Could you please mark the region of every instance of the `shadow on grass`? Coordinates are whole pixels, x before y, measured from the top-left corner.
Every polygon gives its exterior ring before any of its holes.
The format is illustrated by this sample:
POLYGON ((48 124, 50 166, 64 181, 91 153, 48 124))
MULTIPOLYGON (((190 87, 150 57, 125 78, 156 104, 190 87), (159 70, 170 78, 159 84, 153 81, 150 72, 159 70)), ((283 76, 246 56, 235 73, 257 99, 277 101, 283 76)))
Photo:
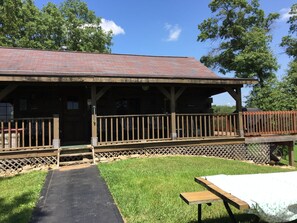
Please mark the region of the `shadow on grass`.
MULTIPOLYGON (((255 223, 259 222, 259 221, 258 217, 253 215, 247 214, 235 214, 235 220, 236 218, 237 222, 244 223, 255 223)), ((224 223, 229 223, 231 222, 231 218, 229 216, 225 216, 223 217, 212 219, 203 219, 202 222, 205 223, 219 223, 217 222, 224 223)), ((188 222, 189 223, 197 223, 197 220, 196 220, 188 222)))
MULTIPOLYGON (((256 215, 248 214, 235 214, 235 219, 240 223, 266 223, 264 222, 259 220, 259 219, 256 215)), ((203 219, 202 222, 205 223, 230 223, 231 221, 230 217, 228 216, 224 216, 224 217, 213 219, 203 219)), ((189 221, 188 223, 197 223, 197 220, 193 221, 189 221)), ((297 223, 297 220, 293 221, 289 222, 291 223, 297 223)))
POLYGON ((29 222, 33 209, 34 208, 31 208, 29 204, 35 201, 32 201, 32 194, 30 193, 25 193, 21 195, 16 197, 14 197, 11 201, 7 202, 4 198, 0 198, 0 206, 2 210, 1 211, 0 216, 1 222, 12 223, 18 222, 19 223, 25 223, 29 222))

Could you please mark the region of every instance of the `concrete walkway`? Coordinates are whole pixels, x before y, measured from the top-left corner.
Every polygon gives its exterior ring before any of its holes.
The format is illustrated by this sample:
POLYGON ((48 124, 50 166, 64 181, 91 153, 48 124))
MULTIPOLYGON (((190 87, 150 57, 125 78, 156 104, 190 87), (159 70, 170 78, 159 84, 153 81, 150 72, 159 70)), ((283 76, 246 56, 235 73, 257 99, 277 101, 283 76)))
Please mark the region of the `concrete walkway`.
POLYGON ((35 210, 34 211, 31 222, 34 223, 38 222, 47 223, 96 223, 122 223, 123 220, 116 205, 104 181, 100 175, 97 166, 86 166, 88 167, 65 169, 55 170, 48 173, 44 187, 42 191, 40 199, 35 210))

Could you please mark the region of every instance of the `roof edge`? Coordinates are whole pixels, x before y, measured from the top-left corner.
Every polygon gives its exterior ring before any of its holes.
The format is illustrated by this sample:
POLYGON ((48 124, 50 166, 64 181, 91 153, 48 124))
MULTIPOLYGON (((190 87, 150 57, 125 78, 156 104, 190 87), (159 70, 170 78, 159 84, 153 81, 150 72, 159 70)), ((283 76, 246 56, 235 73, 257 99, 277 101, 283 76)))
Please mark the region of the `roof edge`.
POLYGON ((85 75, 77 76, 66 75, 68 76, 54 75, 49 76, 43 75, 5 75, 1 74, 0 77, 0 82, 62 82, 60 83, 67 82, 74 82, 78 83, 79 82, 84 83, 88 82, 93 83, 144 83, 151 84, 162 83, 189 84, 220 84, 235 85, 252 84, 256 84, 259 82, 255 79, 223 78, 183 78, 161 77, 135 77, 121 76, 117 77, 109 76, 103 76, 85 75))
POLYGON ((50 52, 69 53, 88 54, 92 54, 109 55, 128 56, 137 57, 135 56, 147 57, 151 57, 168 58, 196 58, 192 56, 178 56, 160 55, 153 55, 135 54, 129 54, 113 53, 109 53, 91 52, 77 51, 63 50, 59 50, 41 49, 30 48, 14 47, 6 47, 0 46, 0 49, 7 49, 16 50, 20 50, 27 51, 25 50, 31 51, 35 51, 50 52))

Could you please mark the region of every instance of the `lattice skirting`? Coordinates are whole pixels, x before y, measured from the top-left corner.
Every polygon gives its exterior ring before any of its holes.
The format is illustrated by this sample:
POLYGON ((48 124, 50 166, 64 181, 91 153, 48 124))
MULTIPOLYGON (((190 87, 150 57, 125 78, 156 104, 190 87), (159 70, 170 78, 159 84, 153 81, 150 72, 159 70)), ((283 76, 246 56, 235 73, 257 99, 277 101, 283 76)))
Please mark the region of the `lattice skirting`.
POLYGON ((104 159, 114 158, 123 156, 142 155, 148 156, 155 155, 186 155, 209 156, 218 157, 237 160, 250 160, 256 163, 268 163, 270 160, 270 144, 229 144, 227 145, 200 145, 178 146, 159 147, 149 148, 134 149, 129 150, 129 149, 122 151, 98 152, 97 151, 95 155, 99 160, 103 158, 104 159))
POLYGON ((274 144, 266 143, 254 143, 252 144, 246 144, 246 160, 251 160, 255 162, 256 163, 266 163, 270 162, 270 150, 272 149, 273 145, 274 144))
POLYGON ((57 165, 57 157, 55 156, 46 156, 44 157, 38 157, 22 158, 18 158, 6 159, 0 160, 0 174, 10 173, 11 172, 20 172, 25 168, 29 166, 30 168, 34 168, 44 166, 48 166, 57 165))

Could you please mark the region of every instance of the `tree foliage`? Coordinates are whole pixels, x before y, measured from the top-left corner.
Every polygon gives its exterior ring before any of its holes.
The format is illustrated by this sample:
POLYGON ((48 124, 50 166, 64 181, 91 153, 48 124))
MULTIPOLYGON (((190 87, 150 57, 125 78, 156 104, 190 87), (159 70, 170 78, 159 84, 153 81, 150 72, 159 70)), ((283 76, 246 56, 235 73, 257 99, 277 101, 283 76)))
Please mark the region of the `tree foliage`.
POLYGON ((266 81, 264 88, 255 87, 249 97, 247 102, 249 106, 258 107, 264 110, 297 110, 297 35, 297 4, 293 4, 289 13, 291 15, 288 21, 290 25, 289 31, 288 35, 283 37, 281 45, 285 48, 286 52, 289 56, 293 58, 288 67, 286 75, 279 82, 277 79, 266 81))
POLYGON ((272 111, 277 110, 297 110, 297 63, 294 61, 292 61, 289 66, 289 70, 287 71, 287 75, 279 82, 276 78, 267 80, 262 88, 258 86, 254 87, 251 93, 248 98, 247 103, 247 107, 255 107, 260 108, 263 110, 268 110, 272 111))
POLYGON ((20 47, 57 50, 64 46, 74 51, 102 52, 106 53, 110 52, 110 47, 112 43, 112 33, 103 31, 101 27, 101 19, 95 15, 93 11, 89 10, 86 3, 79 0, 67 0, 58 6, 50 2, 40 10, 35 5, 33 0, 0 0, 0 45, 5 46, 20 47))
POLYGON ((283 79, 283 80, 279 85, 282 97, 280 102, 282 105, 282 110, 297 110, 297 61, 295 60, 289 64, 289 68, 287 74, 283 79))
POLYGON ((246 102, 246 106, 252 108, 259 108, 262 110, 267 111, 282 110, 280 105, 279 100, 281 97, 279 89, 279 83, 276 77, 272 77, 269 79, 265 80, 262 87, 258 85, 255 86, 248 97, 247 101, 246 102))
POLYGON ((293 57, 295 61, 297 58, 297 3, 295 4, 293 4, 291 8, 289 13, 290 15, 288 22, 290 25, 289 31, 289 35, 283 37, 282 40, 281 46, 282 46, 285 48, 286 52, 288 55, 293 57))
POLYGON ((215 17, 208 18, 198 25, 200 32, 198 36, 198 41, 204 42, 209 40, 214 41, 219 41, 219 45, 215 48, 207 55, 201 58, 201 62, 207 66, 213 68, 217 68, 221 73, 225 74, 231 72, 235 72, 236 77, 249 78, 258 78, 261 88, 265 81, 273 76, 278 67, 277 62, 269 46, 271 39, 269 32, 274 21, 279 16, 276 12, 265 16, 264 11, 259 8, 258 0, 231 0, 227 1, 223 0, 214 0, 208 5, 215 17))
POLYGON ((235 106, 221 105, 212 105, 213 113, 216 114, 228 114, 233 113, 236 109, 236 107, 235 106))

